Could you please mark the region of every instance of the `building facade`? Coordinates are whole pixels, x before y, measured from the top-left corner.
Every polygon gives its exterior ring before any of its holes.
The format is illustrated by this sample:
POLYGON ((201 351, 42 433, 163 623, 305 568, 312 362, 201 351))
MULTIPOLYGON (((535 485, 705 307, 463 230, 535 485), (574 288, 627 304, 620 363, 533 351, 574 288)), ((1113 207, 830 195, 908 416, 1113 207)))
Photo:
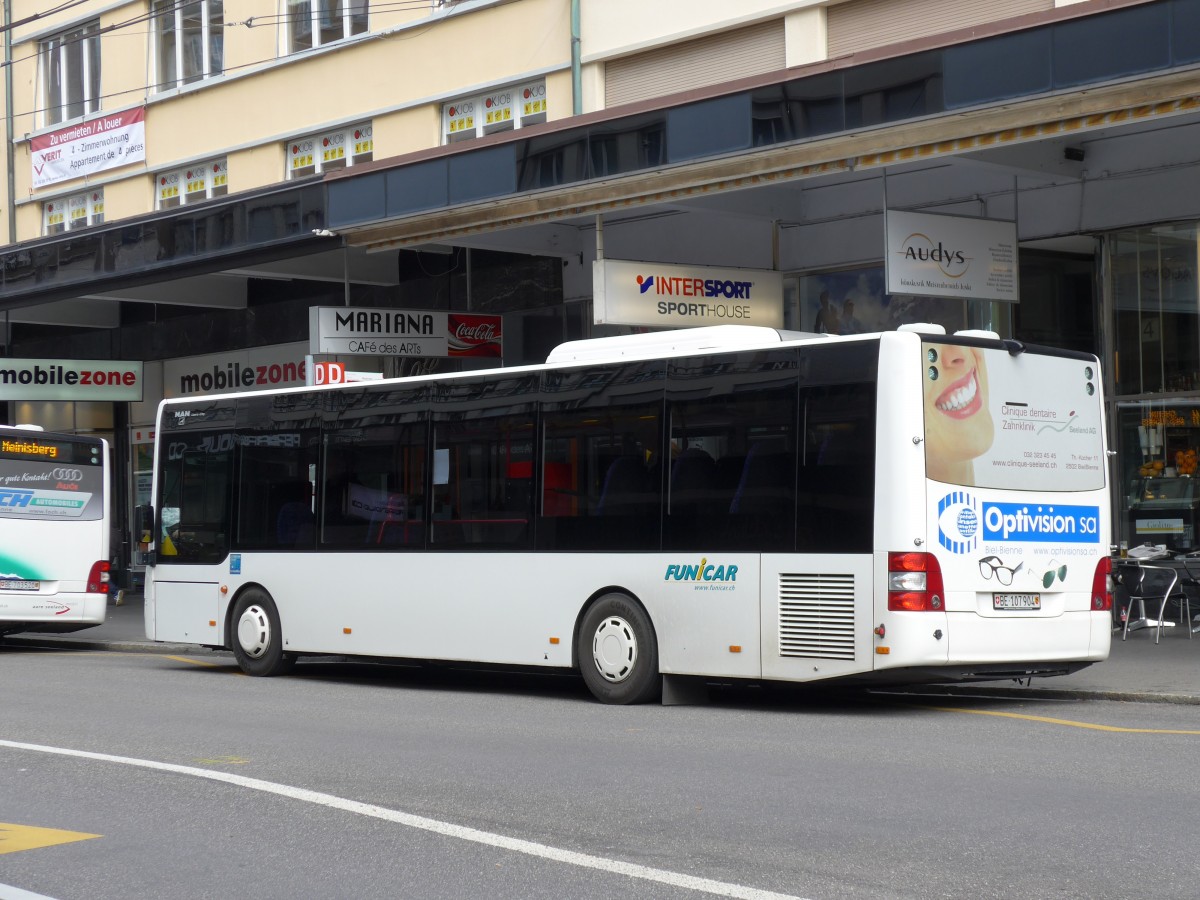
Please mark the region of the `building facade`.
POLYGON ((5 4, 7 182, 0 190, 0 297, 7 420, 110 435, 117 452, 125 514, 144 494, 157 400, 171 395, 303 383, 312 308, 394 309, 441 314, 501 349, 495 355, 356 352, 339 357, 356 368, 394 374, 540 361, 561 340, 698 321, 613 313, 604 276, 621 265, 768 274, 781 286, 768 302, 773 321, 791 330, 871 330, 919 320, 1098 353, 1107 379, 1121 541, 1194 544, 1191 462, 1200 446, 1200 187, 1200 4, 1192 0, 929 0, 745 0, 474 0, 371 3, 366 0, 279 0, 111 3, 86 0, 46 14, 24 0, 5 4), (1011 228, 1016 291, 1008 298, 971 299, 932 290, 887 290, 888 214, 938 215, 954 230, 968 219, 1011 228), (106 393, 32 391, 35 368, 96 362, 136 364, 142 400, 113 399, 106 393))

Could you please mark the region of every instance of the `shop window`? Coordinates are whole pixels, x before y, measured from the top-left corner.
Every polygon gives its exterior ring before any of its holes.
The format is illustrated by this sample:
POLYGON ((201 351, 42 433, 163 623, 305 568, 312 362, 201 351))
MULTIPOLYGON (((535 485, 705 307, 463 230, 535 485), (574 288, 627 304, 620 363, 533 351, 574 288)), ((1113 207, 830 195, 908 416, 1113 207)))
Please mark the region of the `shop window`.
POLYGON ((183 4, 171 1, 153 3, 153 18, 156 23, 155 46, 158 73, 156 90, 162 91, 174 89, 193 82, 223 74, 223 43, 224 31, 223 0, 194 0, 183 4))
POLYGON ((967 302, 959 299, 892 295, 887 293, 884 268, 880 265, 800 275, 796 289, 788 292, 790 301, 785 311, 785 328, 816 333, 846 334, 894 330, 900 325, 917 322, 940 324, 950 333, 968 327, 967 302))
POLYGON ((546 89, 544 79, 534 82, 502 88, 487 94, 456 99, 443 105, 442 112, 443 143, 447 144, 476 138, 488 134, 515 129, 547 121, 546 89))
POLYGON ((1184 399, 1179 401, 1140 401, 1119 403, 1117 412, 1118 470, 1116 489, 1119 511, 1115 529, 1121 542, 1129 547, 1150 543, 1177 552, 1190 552, 1197 549, 1197 516, 1200 504, 1200 401, 1184 399))
POLYGON ((157 195, 156 206, 161 210, 226 195, 228 191, 227 159, 222 159, 199 163, 159 174, 156 179, 157 195))
POLYGON ((43 233, 47 235, 76 230, 104 223, 104 200, 103 189, 99 188, 43 203, 43 233))
POLYGON ((289 52, 294 53, 330 44, 366 32, 368 28, 368 0, 287 0, 286 22, 289 52))
POLYGON ((1110 288, 1114 306, 1116 358, 1114 364, 1114 379, 1118 396, 1200 389, 1200 295, 1197 278, 1197 228, 1196 224, 1158 226, 1109 236, 1110 288))
POLYGON ((292 179, 316 174, 368 162, 373 159, 373 126, 369 121, 322 134, 307 136, 290 142, 288 148, 288 165, 287 178, 292 179))
POLYGON ((52 37, 41 42, 39 52, 43 102, 43 125, 50 126, 96 112, 99 108, 101 64, 101 51, 98 20, 52 37))

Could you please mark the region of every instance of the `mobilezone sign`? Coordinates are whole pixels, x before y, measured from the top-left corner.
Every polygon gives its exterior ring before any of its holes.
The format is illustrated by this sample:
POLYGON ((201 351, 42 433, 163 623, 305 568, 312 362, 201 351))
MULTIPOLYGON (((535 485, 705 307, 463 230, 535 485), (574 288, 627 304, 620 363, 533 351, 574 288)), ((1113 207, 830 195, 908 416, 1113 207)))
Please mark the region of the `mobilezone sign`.
POLYGON ((605 259, 593 263, 593 302, 595 323, 674 328, 729 324, 754 325, 783 328, 783 286, 781 273, 769 270, 726 269, 698 266, 686 266, 605 259))

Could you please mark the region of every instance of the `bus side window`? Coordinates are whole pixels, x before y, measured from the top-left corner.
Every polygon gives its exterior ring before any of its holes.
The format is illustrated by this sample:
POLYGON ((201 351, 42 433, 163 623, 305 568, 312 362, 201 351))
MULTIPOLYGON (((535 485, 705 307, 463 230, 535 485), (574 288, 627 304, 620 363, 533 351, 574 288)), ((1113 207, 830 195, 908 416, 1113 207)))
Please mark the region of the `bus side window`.
POLYGON ((804 453, 799 470, 798 493, 798 550, 802 552, 870 552, 873 540, 875 445, 875 383, 865 382, 811 387, 803 391, 802 402, 805 431, 804 453))

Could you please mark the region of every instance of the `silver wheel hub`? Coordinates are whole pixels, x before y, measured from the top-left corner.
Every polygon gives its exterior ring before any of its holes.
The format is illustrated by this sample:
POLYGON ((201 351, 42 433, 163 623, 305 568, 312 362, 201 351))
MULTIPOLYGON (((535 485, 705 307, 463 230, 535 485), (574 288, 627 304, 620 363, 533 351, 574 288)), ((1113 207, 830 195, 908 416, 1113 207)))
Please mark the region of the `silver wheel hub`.
POLYGON ((240 646, 247 656, 254 659, 262 657, 269 647, 272 639, 270 621, 264 609, 257 605, 251 605, 243 611, 237 624, 237 638, 240 646))
POLYGON ((593 659, 600 674, 609 682, 618 683, 626 679, 632 672, 636 662, 638 653, 637 639, 633 630, 628 622, 619 616, 611 616, 604 619, 597 628, 593 638, 593 659))

